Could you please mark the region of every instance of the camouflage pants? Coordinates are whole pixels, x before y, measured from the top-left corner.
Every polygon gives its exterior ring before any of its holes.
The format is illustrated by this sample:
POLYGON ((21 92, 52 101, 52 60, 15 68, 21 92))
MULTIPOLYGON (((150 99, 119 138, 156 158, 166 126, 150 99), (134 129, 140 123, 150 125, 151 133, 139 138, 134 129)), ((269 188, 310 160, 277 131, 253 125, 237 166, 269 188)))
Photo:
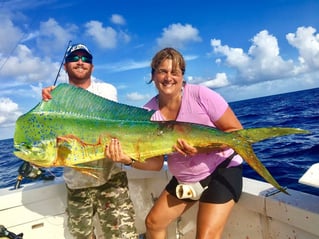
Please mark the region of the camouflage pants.
POLYGON ((128 187, 128 180, 125 172, 120 172, 112 177, 107 183, 101 186, 92 188, 78 189, 73 190, 68 188, 68 226, 71 234, 78 239, 88 239, 94 230, 93 217, 97 212, 101 228, 104 234, 105 239, 133 239, 138 238, 135 226, 135 214, 132 201, 129 196, 128 187))

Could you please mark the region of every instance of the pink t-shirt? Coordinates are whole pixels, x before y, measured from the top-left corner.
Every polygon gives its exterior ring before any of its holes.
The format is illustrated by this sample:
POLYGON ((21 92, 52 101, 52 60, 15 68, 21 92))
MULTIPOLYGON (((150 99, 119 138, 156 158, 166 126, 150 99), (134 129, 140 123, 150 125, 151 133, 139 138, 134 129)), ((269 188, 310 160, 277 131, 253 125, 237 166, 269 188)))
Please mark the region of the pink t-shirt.
MULTIPOLYGON (((195 123, 215 127, 214 122, 218 120, 223 115, 229 105, 217 92, 213 91, 206 87, 198 85, 185 84, 183 91, 182 102, 180 110, 178 115, 176 121, 195 123)), ((168 167, 171 173, 176 177, 178 181, 186 183, 197 182, 209 176, 216 168, 223 161, 234 152, 231 148, 217 153, 213 152, 209 154, 198 154, 194 156, 184 156, 179 153, 174 153, 168 156, 168 167)), ((166 120, 161 114, 158 107, 157 97, 153 97, 148 103, 144 105, 144 108, 153 110, 157 110, 150 119, 154 121, 164 121, 166 120)), ((236 155, 227 167, 238 165, 242 163, 242 158, 238 155, 236 155)))

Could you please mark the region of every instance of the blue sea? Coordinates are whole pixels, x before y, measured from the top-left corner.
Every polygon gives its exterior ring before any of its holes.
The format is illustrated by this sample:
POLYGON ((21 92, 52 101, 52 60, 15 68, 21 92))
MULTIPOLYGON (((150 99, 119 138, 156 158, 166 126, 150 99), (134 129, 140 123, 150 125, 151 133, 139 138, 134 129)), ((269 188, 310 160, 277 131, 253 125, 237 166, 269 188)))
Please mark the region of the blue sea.
MULTIPOLYGON (((242 123, 245 128, 260 127, 293 127, 305 129, 312 132, 308 135, 293 135, 269 139, 252 145, 256 154, 273 176, 282 186, 312 194, 319 195, 319 189, 309 186, 299 184, 298 180, 313 163, 319 163, 319 88, 294 92, 240 101, 230 103, 232 108, 242 123)), ((14 187, 18 174, 18 169, 22 161, 13 155, 13 139, 0 140, 0 188, 7 187, 14 187)), ((244 176, 264 181, 260 176, 245 163, 244 166, 244 176)), ((48 171, 57 176, 61 176, 62 172, 62 168, 55 168, 48 171)), ((25 180, 21 183, 27 183, 31 181, 25 180)))

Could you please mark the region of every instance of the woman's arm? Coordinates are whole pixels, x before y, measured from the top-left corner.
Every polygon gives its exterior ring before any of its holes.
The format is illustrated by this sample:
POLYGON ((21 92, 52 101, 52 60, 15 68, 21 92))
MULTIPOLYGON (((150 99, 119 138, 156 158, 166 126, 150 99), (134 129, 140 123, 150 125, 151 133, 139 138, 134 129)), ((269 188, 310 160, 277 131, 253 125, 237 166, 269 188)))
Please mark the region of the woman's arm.
MULTIPOLYGON (((238 130, 243 129, 243 127, 238 119, 230 107, 228 107, 222 116, 215 122, 214 123, 217 128, 225 132, 229 132, 238 130)), ((199 149, 189 145, 187 142, 182 139, 178 139, 177 143, 174 147, 178 152, 186 156, 188 155, 192 156, 198 153, 208 153, 213 151, 210 149, 199 149)))
POLYGON ((215 122, 214 123, 218 129, 219 129, 225 132, 229 132, 239 130, 244 128, 230 107, 228 107, 222 116, 215 122))

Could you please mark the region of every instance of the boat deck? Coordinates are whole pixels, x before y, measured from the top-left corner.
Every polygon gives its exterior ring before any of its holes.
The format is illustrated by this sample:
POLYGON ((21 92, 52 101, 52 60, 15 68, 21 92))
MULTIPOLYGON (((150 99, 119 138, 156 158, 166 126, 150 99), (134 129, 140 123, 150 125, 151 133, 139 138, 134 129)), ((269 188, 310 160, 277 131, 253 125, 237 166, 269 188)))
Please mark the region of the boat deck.
MULTIPOLYGON (((289 195, 277 192, 270 184, 245 177, 242 197, 233 210, 225 229, 223 239, 229 238, 240 239, 285 239, 289 238, 310 239, 319 239, 319 196, 312 195, 288 189, 289 195)), ((43 238, 44 234, 46 239, 71 238, 66 229, 65 221, 66 193, 64 182, 62 178, 57 178, 52 181, 41 181, 24 185, 18 190, 0 189, 0 224, 16 234, 23 232, 25 239, 43 238)), ((143 171, 132 169, 127 169, 129 180, 130 193, 136 210, 136 225, 141 236, 145 231, 144 219, 152 205, 170 178, 169 173, 165 170, 158 172, 143 171)), ((196 226, 195 221, 197 206, 195 206, 175 221, 168 229, 168 239, 194 239, 196 226)), ((104 238, 99 235, 99 230, 97 227, 97 238, 104 238)))

